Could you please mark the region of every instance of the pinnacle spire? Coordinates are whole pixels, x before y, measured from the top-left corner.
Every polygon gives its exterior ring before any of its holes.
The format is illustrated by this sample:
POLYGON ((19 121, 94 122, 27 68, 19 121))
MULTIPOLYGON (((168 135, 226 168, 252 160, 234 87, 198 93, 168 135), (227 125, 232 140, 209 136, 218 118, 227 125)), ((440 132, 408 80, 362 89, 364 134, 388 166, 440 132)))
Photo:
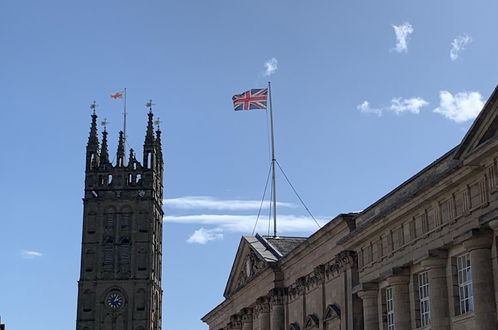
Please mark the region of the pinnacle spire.
POLYGON ((124 140, 124 135, 123 131, 120 131, 119 134, 119 140, 117 152, 117 166, 124 166, 125 151, 124 140))
POLYGON ((94 109, 94 111, 92 115, 91 114, 92 119, 89 137, 87 146, 90 147, 97 147, 98 149, 99 142, 97 132, 97 116, 94 109))
POLYGON ((102 134, 103 138, 102 139, 102 148, 100 157, 101 163, 108 163, 109 161, 108 145, 107 141, 107 137, 108 133, 104 126, 104 130, 102 134))
POLYGON ((161 131, 158 126, 158 129, 156 131, 156 139, 157 153, 160 160, 162 160, 162 150, 161 131))
POLYGON ((135 153, 133 148, 131 148, 129 152, 129 163, 133 163, 131 162, 135 161, 135 153))
POLYGON ((93 111, 91 117, 92 119, 86 153, 86 169, 87 171, 93 168, 97 168, 99 164, 99 142, 97 128, 97 115, 95 111, 96 103, 94 102, 90 107, 93 111))
POLYGON ((148 122, 145 140, 144 144, 146 145, 150 145, 154 144, 154 137, 153 118, 153 114, 151 108, 148 114, 148 122))

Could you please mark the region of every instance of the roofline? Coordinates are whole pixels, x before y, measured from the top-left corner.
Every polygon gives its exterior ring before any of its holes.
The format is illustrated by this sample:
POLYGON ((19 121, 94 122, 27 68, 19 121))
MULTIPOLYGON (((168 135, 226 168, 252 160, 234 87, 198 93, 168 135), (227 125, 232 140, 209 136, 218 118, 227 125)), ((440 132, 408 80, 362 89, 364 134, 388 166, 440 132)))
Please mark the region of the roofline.
POLYGON ((485 104, 479 113, 479 114, 463 138, 459 146, 459 148, 455 153, 454 158, 459 159, 464 151, 467 144, 474 136, 476 132, 475 127, 481 125, 484 119, 485 115, 485 109, 492 106, 498 98, 498 85, 497 85, 491 95, 487 100, 485 104))
POLYGON ((431 163, 402 183, 388 193, 360 212, 359 215, 363 214, 367 212, 381 203, 412 182, 439 163, 457 150, 460 145, 459 144, 441 156, 431 163))

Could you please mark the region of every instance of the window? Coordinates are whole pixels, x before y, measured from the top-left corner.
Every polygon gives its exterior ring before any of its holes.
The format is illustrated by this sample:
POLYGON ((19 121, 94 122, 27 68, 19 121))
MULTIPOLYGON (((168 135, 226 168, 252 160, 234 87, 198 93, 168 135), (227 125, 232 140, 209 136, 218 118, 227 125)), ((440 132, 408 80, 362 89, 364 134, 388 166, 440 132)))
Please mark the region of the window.
POLYGON ((429 289, 428 272, 426 271, 418 274, 418 285, 420 316, 420 326, 423 327, 430 325, 430 306, 429 289))
POLYGON ((395 329, 394 318, 394 314, 393 295, 393 291, 391 287, 387 288, 386 288, 385 292, 386 296, 386 304, 387 324, 387 330, 393 330, 395 329))
POLYGON ((460 315, 474 310, 473 299, 472 273, 470 255, 469 253, 468 253, 461 256, 457 257, 457 267, 458 289, 458 294, 460 310, 460 315))

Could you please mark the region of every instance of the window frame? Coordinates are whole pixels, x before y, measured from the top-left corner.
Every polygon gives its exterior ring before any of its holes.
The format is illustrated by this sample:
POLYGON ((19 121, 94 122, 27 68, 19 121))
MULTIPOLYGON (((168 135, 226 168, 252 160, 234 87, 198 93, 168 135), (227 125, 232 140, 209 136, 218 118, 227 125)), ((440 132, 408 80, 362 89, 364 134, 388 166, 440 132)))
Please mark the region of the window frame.
POLYGON ((424 271, 417 274, 417 282, 419 309, 420 327, 426 327, 430 326, 431 322, 430 300, 429 289, 429 282, 428 271, 424 271))
POLYGON ((458 297, 459 315, 471 312, 474 310, 473 288, 472 275, 472 265, 470 255, 470 253, 466 253, 456 257, 456 272, 458 292, 457 291, 458 297))

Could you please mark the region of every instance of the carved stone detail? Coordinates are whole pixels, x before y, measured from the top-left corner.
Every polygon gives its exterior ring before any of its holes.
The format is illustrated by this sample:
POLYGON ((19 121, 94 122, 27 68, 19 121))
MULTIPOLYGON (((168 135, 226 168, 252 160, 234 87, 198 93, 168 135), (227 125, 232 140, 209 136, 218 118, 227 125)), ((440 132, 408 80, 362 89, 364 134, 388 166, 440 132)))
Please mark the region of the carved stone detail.
POLYGON ((270 299, 268 296, 264 296, 259 298, 256 300, 256 313, 254 314, 265 313, 269 313, 270 311, 270 299))
POLYGON ((337 275, 343 271, 348 267, 357 265, 358 259, 356 252, 352 251, 342 251, 336 255, 334 259, 329 262, 325 265, 325 271, 327 278, 330 278, 337 275))
POLYGON ((285 300, 286 297, 288 293, 288 289, 286 288, 275 288, 271 290, 270 289, 269 296, 271 300, 271 305, 280 305, 284 304, 285 300))
POLYGON ((262 270, 266 268, 266 262, 259 257, 257 255, 255 251, 249 248, 249 253, 247 254, 236 281, 234 290, 237 290, 242 287, 254 277, 259 274, 262 270))
POLYGON ((242 320, 242 323, 245 323, 252 322, 253 318, 253 309, 251 308, 243 308, 240 312, 242 320))
POLYGON ((235 314, 230 317, 230 322, 228 325, 228 329, 241 329, 242 325, 242 318, 239 314, 235 314))

